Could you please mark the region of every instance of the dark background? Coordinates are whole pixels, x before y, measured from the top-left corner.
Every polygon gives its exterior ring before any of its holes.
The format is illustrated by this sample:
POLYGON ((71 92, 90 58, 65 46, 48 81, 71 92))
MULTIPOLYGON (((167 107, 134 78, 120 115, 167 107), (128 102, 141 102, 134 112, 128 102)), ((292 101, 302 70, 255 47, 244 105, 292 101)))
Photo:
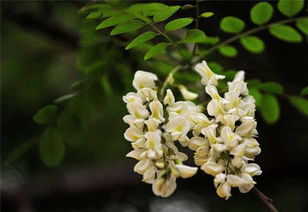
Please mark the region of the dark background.
MULTIPOLYGON (((95 31, 96 21, 85 21, 85 15, 77 13, 80 8, 89 2, 75 1, 1 1, 1 120, 2 124, 1 143, 1 207, 3 211, 60 211, 73 212, 84 211, 88 212, 107 211, 266 211, 266 209, 253 193, 241 194, 233 188, 233 197, 226 201, 217 197, 211 178, 200 171, 194 178, 186 180, 179 179, 177 190, 170 198, 162 199, 152 194, 151 186, 141 182, 141 176, 133 172, 133 167, 136 162, 131 159, 126 159, 125 155, 130 149, 129 143, 124 140, 123 135, 126 125, 121 121, 126 109, 120 98, 132 88, 117 80, 126 76, 129 82, 134 71, 143 67, 132 53, 123 51, 123 47, 114 47, 107 32, 93 32, 98 40, 102 39, 93 50, 96 57, 108 58, 109 62, 102 65, 102 70, 108 73, 108 79, 113 87, 112 95, 104 95, 102 109, 92 113, 88 126, 73 143, 67 144, 64 160, 58 167, 52 168, 46 167, 40 159, 38 145, 34 142, 29 149, 18 158, 8 162, 7 158, 16 147, 41 133, 43 129, 32 121, 32 117, 38 109, 53 102, 57 97, 67 94, 71 85, 76 81, 87 77, 86 68, 82 61, 87 50, 83 42, 87 35, 84 31, 95 31), (126 75, 118 75, 118 70, 127 71, 126 75)), ((262 152, 256 160, 263 170, 263 174, 256 178, 258 188, 274 199, 275 205, 282 211, 308 211, 307 199, 308 191, 307 177, 305 173, 308 167, 308 160, 307 118, 289 104, 285 97, 279 98, 281 109, 281 118, 275 125, 268 125, 257 115, 259 136, 262 152)), ((230 59, 214 54, 207 60, 215 60, 228 69, 236 68, 246 70, 247 79, 258 78, 262 81, 276 81, 283 85, 287 94, 298 95, 303 87, 307 86, 308 78, 307 70, 308 64, 307 40, 300 44, 289 44, 271 37, 266 30, 258 34, 266 42, 266 51, 258 55, 248 53, 238 44, 234 44, 239 50, 239 57, 230 59)), ((249 21, 249 10, 256 1, 206 1, 201 4, 201 11, 215 11, 214 18, 201 20, 200 28, 209 36, 218 35, 223 38, 229 37, 219 30, 218 23, 222 17, 230 15, 239 17, 247 22, 247 28, 255 27, 249 21)), ((273 21, 284 18, 276 9, 273 21)), ((192 16, 195 10, 188 10, 178 14, 192 16)), ((186 4, 190 1, 166 1, 171 4, 186 4)), ((80 107, 81 112, 87 110, 80 107)))

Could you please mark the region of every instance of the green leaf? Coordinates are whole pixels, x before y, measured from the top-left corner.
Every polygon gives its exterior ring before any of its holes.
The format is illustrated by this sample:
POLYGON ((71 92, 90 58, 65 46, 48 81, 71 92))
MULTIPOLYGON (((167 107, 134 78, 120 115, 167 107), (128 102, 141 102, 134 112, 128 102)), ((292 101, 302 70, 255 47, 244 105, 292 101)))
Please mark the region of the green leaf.
POLYGON ((186 4, 181 7, 182 10, 186 10, 194 8, 195 6, 190 4, 186 4))
POLYGON ((208 65, 211 70, 215 73, 218 74, 222 74, 223 72, 223 68, 219 63, 215 62, 208 62, 208 65))
POLYGON ((96 28, 98 30, 113 26, 114 26, 121 23, 126 22, 134 18, 133 17, 132 15, 128 15, 120 14, 122 15, 118 15, 110 17, 101 22, 96 28))
POLYGON ((185 38, 180 42, 187 43, 198 43, 203 42, 206 37, 205 33, 202 31, 198 29, 190 29, 192 30, 187 30, 185 38))
POLYGON ((220 41, 219 37, 214 37, 206 36, 204 40, 203 39, 203 43, 208 44, 214 45, 215 44, 219 42, 220 41))
POLYGON ((180 19, 176 19, 167 23, 165 27, 165 31, 172 31, 180 29, 190 24, 191 22, 192 24, 193 19, 191 18, 178 18, 180 19))
POLYGON ((301 112, 307 116, 308 116, 308 100, 301 97, 290 97, 289 99, 290 101, 293 105, 294 106, 301 112))
POLYGON ((306 88, 303 88, 300 94, 301 95, 303 96, 308 95, 308 86, 304 87, 306 88))
POLYGON ((240 40, 240 42, 246 50, 251 52, 254 53, 260 53, 264 50, 265 46, 263 41, 259 38, 255 36, 245 36, 247 37, 242 37, 240 40))
POLYGON ((302 41, 302 36, 293 28, 289 26, 285 25, 277 25, 270 27, 270 29, 269 30, 272 35, 279 39, 284 41, 289 42, 297 43, 302 41))
POLYGON ((134 40, 129 43, 125 49, 127 50, 139 45, 154 38, 157 34, 151 31, 147 31, 149 32, 145 32, 140 35, 134 39, 134 40))
POLYGON ((296 25, 304 34, 308 35, 308 18, 301 18, 296 21, 296 25))
POLYGON ((54 120, 56 119, 57 109, 58 108, 54 105, 50 105, 46 106, 41 109, 33 116, 33 120, 38 124, 48 124, 54 120))
POLYGON ((86 18, 87 19, 96 19, 101 17, 102 16, 102 12, 100 11, 93 11, 95 12, 91 12, 86 18))
POLYGON ((304 0, 279 0, 278 4, 278 8, 280 11, 282 13, 288 17, 291 17, 295 15, 300 12, 303 8, 304 4, 304 0))
POLYGON ((223 18, 220 23, 220 28, 224 31, 228 33, 235 34, 240 32, 244 29, 245 25, 244 21, 238 18, 230 16, 223 18))
POLYGON ((256 89, 249 89, 249 94, 253 96, 256 102, 256 105, 259 107, 261 104, 262 97, 262 93, 260 92, 256 89))
POLYGON ((166 49, 169 44, 164 42, 160 42, 162 43, 159 43, 154 46, 148 51, 144 57, 144 60, 147 60, 157 55, 164 54, 166 53, 166 49))
POLYGON ((204 18, 208 18, 213 16, 215 14, 212 12, 205 12, 200 15, 200 16, 204 18))
POLYGON ((155 15, 158 11, 162 11, 168 8, 168 6, 164 4, 155 2, 151 3, 140 3, 131 5, 127 10, 127 12, 137 15, 135 14, 141 14, 147 16, 155 15))
POLYGON ((140 21, 135 20, 131 20, 131 21, 123 23, 118 24, 111 32, 111 35, 115 35, 129 32, 137 30, 144 26, 140 21))
POLYGON ((260 2, 253 7, 250 12, 250 17, 253 23, 258 24, 256 25, 261 25, 267 23, 271 18, 273 14, 273 8, 269 3, 265 2, 260 2))
POLYGON ((272 124, 278 121, 280 114, 280 108, 279 103, 276 97, 270 94, 264 94, 262 97, 260 105, 260 112, 263 118, 267 123, 272 124))
POLYGON ((232 47, 234 46, 228 45, 226 45, 219 48, 219 53, 223 55, 223 56, 230 57, 235 57, 237 55, 237 51, 236 48, 232 47))
POLYGON ((253 80, 249 80, 248 83, 248 87, 251 88, 255 88, 259 86, 261 84, 262 84, 260 80, 256 79, 251 79, 253 80))
POLYGON ((39 142, 40 155, 43 162, 48 166, 57 166, 61 161, 63 159, 65 148, 62 137, 59 131, 55 128, 47 128, 43 134, 39 142))
POLYGON ((155 23, 164 21, 170 17, 175 13, 182 7, 178 6, 172 6, 170 7, 169 7, 163 10, 164 11, 159 11, 154 15, 153 19, 155 23))
POLYGON ((267 83, 262 83, 262 84, 258 86, 258 88, 266 92, 268 92, 276 94, 282 94, 284 91, 283 87, 279 84, 274 82, 265 82, 267 83))

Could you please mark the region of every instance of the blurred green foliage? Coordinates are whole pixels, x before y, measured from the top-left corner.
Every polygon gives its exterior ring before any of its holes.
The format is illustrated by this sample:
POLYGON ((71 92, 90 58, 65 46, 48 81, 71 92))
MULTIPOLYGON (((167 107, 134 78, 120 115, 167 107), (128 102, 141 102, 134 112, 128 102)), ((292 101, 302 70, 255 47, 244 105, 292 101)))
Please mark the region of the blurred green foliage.
MULTIPOLYGON (((3 56, 4 66, 13 71, 9 73, 4 73, 4 86, 8 92, 3 92, 4 98, 9 95, 9 105, 23 105, 21 109, 25 110, 24 105, 31 105, 31 108, 40 108, 42 101, 51 105, 41 107, 34 115, 33 119, 37 124, 42 125, 38 133, 41 158, 46 165, 58 165, 67 151, 77 151, 82 148, 89 149, 89 155, 83 155, 86 161, 103 154, 102 159, 111 158, 116 158, 116 151, 120 154, 124 145, 115 145, 122 140, 121 132, 122 126, 117 125, 119 120, 124 113, 120 98, 126 91, 131 89, 131 81, 133 74, 137 68, 150 68, 163 78, 168 76, 171 69, 179 63, 183 66, 182 71, 174 75, 175 85, 186 84, 192 90, 197 91, 198 75, 191 71, 193 62, 211 54, 217 50, 222 56, 234 58, 238 56, 238 49, 234 43, 239 42, 249 53, 258 54, 264 52, 266 43, 255 34, 260 31, 268 29, 273 36, 288 42, 301 42, 304 38, 295 28, 286 24, 296 21, 298 28, 305 33, 307 17, 298 17, 271 22, 275 8, 274 4, 263 2, 253 5, 250 12, 250 20, 258 26, 247 30, 248 24, 240 18, 232 16, 226 16, 221 19, 218 27, 224 32, 231 34, 228 39, 222 40, 217 36, 207 36, 198 26, 199 18, 208 18, 213 16, 214 12, 200 11, 195 18, 178 16, 182 10, 190 10, 198 5, 168 5, 161 3, 139 3, 135 4, 127 2, 120 4, 116 1, 105 3, 92 4, 79 9, 79 16, 72 17, 72 13, 61 13, 65 4, 56 11, 64 25, 72 25, 72 29, 77 29, 80 35, 78 53, 69 52, 65 55, 60 47, 52 45, 44 40, 36 38, 32 47, 35 55, 22 53, 16 54, 16 49, 28 44, 23 42, 26 34, 19 38, 21 33, 15 33, 17 43, 7 42, 10 38, 6 36, 2 38, 4 44, 17 45, 11 47, 3 46, 9 51, 3 56), (23 93, 14 93, 14 84, 16 77, 27 78, 32 77, 28 81, 37 82, 31 85, 22 83, 18 85, 26 88, 23 93), (104 141, 105 133, 116 133, 114 143, 106 145, 104 141), (14 76, 14 71, 29 66, 29 61, 40 60, 40 63, 31 63, 31 74, 17 71, 14 76), (50 97, 43 98, 50 90, 46 89, 55 89, 51 94, 55 102, 49 102, 50 97), (179 36, 173 31, 183 30, 183 35, 179 36), (44 49, 48 49, 46 57, 42 57, 44 49), (193 51, 188 48, 188 43, 193 44, 193 51), (19 62, 11 61, 10 58, 17 58, 19 62), (197 22, 194 28, 190 25, 197 22), (67 77, 68 73, 75 77, 67 77), (41 80, 42 76, 49 80, 41 80), (48 55, 52 49, 53 55, 48 55), (145 63, 142 59, 150 61, 145 63)), ((274 82, 262 82, 258 80, 248 82, 249 90, 256 100, 257 107, 264 120, 270 124, 276 123, 280 116, 280 108, 278 97, 287 97, 296 108, 306 114, 305 105, 307 100, 302 97, 290 96, 284 93, 284 89, 281 84, 274 82)), ((278 4, 278 10, 287 17, 293 17, 299 13, 303 7, 302 1, 293 2, 280 0, 278 4)), ((232 70, 225 70, 221 64, 213 61, 208 64, 216 73, 227 75, 226 80, 231 80, 236 72, 232 70)), ((224 82, 219 87, 222 91, 227 88, 224 82)), ((32 36, 28 36, 27 41, 31 43, 32 36)))

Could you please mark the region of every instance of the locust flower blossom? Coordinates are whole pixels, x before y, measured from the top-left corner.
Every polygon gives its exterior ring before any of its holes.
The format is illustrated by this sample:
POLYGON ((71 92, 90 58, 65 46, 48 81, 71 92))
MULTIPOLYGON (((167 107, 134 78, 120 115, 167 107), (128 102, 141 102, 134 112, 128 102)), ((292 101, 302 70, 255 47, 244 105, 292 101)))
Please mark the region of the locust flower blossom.
POLYGON ((201 83, 204 85, 216 85, 218 84, 218 80, 223 79, 226 77, 222 75, 218 75, 213 72, 208 66, 206 61, 202 61, 202 62, 198 64, 195 66, 195 70, 199 73, 202 78, 201 83))
POLYGON ((169 197, 175 190, 177 185, 175 180, 179 177, 188 178, 196 174, 198 168, 185 165, 182 163, 188 158, 186 154, 180 152, 174 144, 177 141, 184 143, 189 141, 187 134, 191 127, 191 125, 184 115, 190 113, 192 108, 196 110, 199 108, 192 103, 184 102, 176 102, 172 91, 168 89, 166 95, 163 99, 163 103, 158 99, 155 81, 159 79, 153 73, 141 71, 137 71, 134 76, 133 85, 137 92, 130 92, 123 97, 123 100, 126 104, 129 114, 123 117, 124 122, 128 124, 129 128, 125 131, 124 135, 125 139, 131 142, 133 150, 126 155, 139 161, 134 167, 134 171, 143 176, 143 181, 152 185, 153 194, 163 197, 169 197))
POLYGON ((227 89, 226 93, 220 93, 217 87, 219 81, 226 77, 215 73, 208 67, 207 62, 203 61, 195 66, 195 70, 202 76, 201 82, 208 97, 209 101, 205 108, 192 102, 198 95, 190 91, 183 85, 178 86, 185 101, 176 101, 175 97, 169 88, 164 96, 158 96, 159 90, 155 83, 159 78, 151 72, 137 71, 134 76, 133 85, 137 92, 128 92, 123 98, 129 114, 123 117, 123 121, 130 126, 124 133, 125 139, 130 142, 133 150, 126 155, 138 161, 133 170, 143 176, 143 181, 152 185, 153 194, 163 197, 168 197, 174 192, 177 186, 177 178, 189 178, 196 174, 198 168, 182 164, 189 158, 186 154, 179 151, 177 146, 187 147, 194 152, 194 163, 204 172, 212 176, 217 195, 222 198, 229 199, 232 194, 232 188, 237 187, 241 193, 249 192, 256 183, 252 177, 262 174, 260 166, 253 162, 256 155, 260 154, 261 150, 257 141, 257 123, 254 116, 255 112, 255 100, 249 93, 244 79, 245 71, 239 71, 231 82, 227 82, 227 89))

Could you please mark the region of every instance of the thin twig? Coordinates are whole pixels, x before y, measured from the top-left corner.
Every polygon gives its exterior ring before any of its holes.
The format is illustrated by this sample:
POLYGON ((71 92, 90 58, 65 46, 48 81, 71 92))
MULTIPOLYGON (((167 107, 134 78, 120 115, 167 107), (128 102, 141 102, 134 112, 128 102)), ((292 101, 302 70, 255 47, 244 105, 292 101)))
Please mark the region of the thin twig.
MULTIPOLYGON (((195 29, 198 29, 199 27, 199 15, 200 11, 199 4, 199 0, 196 0, 196 16, 195 25, 195 29)), ((196 43, 195 42, 192 53, 192 57, 193 57, 197 54, 196 53, 198 47, 198 44, 196 43)))
POLYGON ((258 189, 255 187, 254 186, 253 191, 260 199, 268 209, 272 212, 279 212, 277 208, 274 206, 273 201, 272 199, 268 197, 264 194, 258 189))
POLYGON ((234 36, 212 47, 206 52, 204 56, 201 56, 200 59, 202 59, 206 56, 214 52, 223 46, 233 42, 242 37, 250 35, 261 31, 271 27, 278 24, 284 24, 289 23, 301 18, 307 18, 307 16, 302 16, 304 17, 292 18, 279 21, 269 24, 260 26, 244 32, 234 36))
POLYGON ((153 28, 153 29, 159 33, 161 35, 167 39, 175 48, 184 59, 185 57, 185 56, 181 51, 178 46, 176 46, 177 43, 164 32, 157 28, 154 24, 150 24, 153 28))

